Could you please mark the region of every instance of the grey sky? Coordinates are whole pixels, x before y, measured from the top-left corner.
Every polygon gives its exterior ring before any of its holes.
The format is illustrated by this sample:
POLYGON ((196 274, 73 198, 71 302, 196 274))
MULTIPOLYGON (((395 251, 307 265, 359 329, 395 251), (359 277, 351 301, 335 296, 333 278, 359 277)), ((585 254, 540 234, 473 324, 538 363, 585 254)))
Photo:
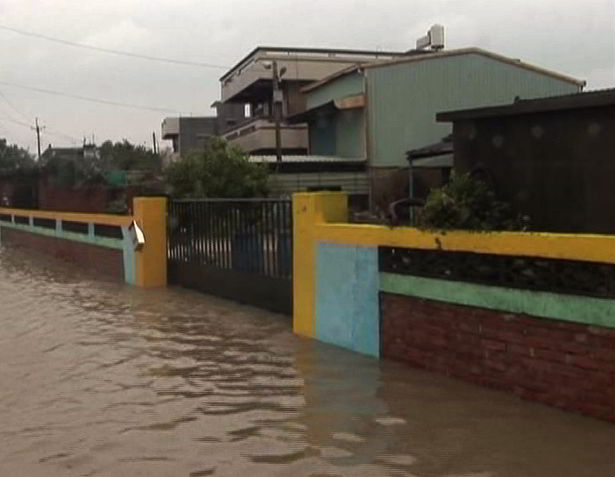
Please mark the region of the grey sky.
MULTIPOLYGON (((231 66, 257 45, 304 46, 404 50, 411 48, 434 22, 446 26, 447 48, 477 46, 587 80, 587 89, 615 86, 615 0, 508 0, 313 0, 309 2, 284 0, 1 0, 0 5, 0 24, 75 42, 151 55, 231 66)), ((119 102, 167 108, 188 115, 210 115, 209 105, 219 97, 219 78, 224 70, 165 64, 116 56, 57 44, 0 30, 0 82, 8 82, 119 102)), ((24 122, 38 116, 47 129, 43 135, 43 144, 70 145, 69 139, 46 133, 67 134, 78 140, 94 134, 97 141, 126 138, 133 142, 151 144, 151 132, 159 133, 161 120, 168 114, 91 103, 24 90, 0 84, 0 90, 19 113, 9 107, 0 95, 0 136, 35 150, 34 133, 26 127, 1 119, 9 117, 24 122)))

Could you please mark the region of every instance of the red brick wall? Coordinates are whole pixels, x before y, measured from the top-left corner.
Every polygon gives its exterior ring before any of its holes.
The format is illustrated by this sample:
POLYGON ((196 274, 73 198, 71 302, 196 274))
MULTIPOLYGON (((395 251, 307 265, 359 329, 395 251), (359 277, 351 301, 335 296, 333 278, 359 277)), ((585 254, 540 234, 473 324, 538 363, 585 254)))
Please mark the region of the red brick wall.
POLYGON ((110 197, 109 189, 99 186, 79 188, 73 188, 56 186, 40 181, 38 188, 39 200, 39 205, 40 209, 45 210, 64 211, 90 213, 102 213, 106 210, 110 197))
POLYGON ((24 247, 84 266, 91 272, 95 272, 97 276, 101 276, 122 282, 124 281, 123 258, 122 251, 93 245, 50 237, 6 228, 2 228, 1 235, 2 243, 11 246, 24 247))
POLYGON ((511 392, 523 398, 574 411, 615 422, 615 330, 451 304, 382 293, 382 357, 403 361, 415 366, 442 373, 492 388, 511 392))

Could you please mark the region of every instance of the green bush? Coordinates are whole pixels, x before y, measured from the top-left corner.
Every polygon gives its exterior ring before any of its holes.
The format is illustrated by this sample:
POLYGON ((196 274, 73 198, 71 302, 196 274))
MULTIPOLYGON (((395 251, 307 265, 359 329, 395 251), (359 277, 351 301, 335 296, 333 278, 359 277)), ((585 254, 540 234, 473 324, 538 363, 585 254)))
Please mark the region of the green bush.
POLYGON ((468 174, 457 174, 453 173, 448 184, 431 191, 418 218, 418 228, 432 230, 464 230, 485 231, 508 230, 526 230, 529 224, 529 218, 514 214, 510 205, 497 199, 493 190, 482 181, 473 178, 468 174))
POLYGON ((268 169, 262 165, 250 163, 247 154, 238 148, 230 145, 224 139, 214 139, 204 151, 194 151, 185 158, 171 164, 167 168, 165 172, 167 182, 171 189, 171 193, 174 197, 195 198, 239 198, 262 197, 266 196, 268 192, 268 169))

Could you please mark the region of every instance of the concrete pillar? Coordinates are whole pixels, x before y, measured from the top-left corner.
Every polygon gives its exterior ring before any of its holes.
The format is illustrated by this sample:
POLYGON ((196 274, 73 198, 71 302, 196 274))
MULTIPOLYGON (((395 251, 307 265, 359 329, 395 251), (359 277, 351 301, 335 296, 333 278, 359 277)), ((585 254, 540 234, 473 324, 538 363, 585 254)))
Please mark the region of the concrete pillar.
POLYGON ((317 192, 315 193, 298 193, 293 195, 293 222, 294 226, 293 261, 293 331, 297 334, 309 337, 314 337, 315 327, 315 296, 316 290, 317 244, 315 238, 315 227, 319 224, 331 222, 348 222, 348 198, 346 194, 341 192, 317 192))
POLYGON ((145 238, 145 244, 142 249, 136 252, 136 285, 143 287, 162 287, 167 285, 167 199, 162 197, 152 197, 150 198, 134 198, 133 203, 134 219, 143 231, 145 238))

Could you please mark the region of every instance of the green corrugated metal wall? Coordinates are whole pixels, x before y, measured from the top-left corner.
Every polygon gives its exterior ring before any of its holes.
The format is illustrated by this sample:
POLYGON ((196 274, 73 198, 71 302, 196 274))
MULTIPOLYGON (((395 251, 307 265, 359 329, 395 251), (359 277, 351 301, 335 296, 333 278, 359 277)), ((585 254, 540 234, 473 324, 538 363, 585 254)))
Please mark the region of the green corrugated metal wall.
POLYGON ((524 99, 577 92, 580 88, 575 84, 476 54, 468 54, 367 69, 368 126, 369 130, 371 165, 378 167, 406 166, 405 151, 436 143, 451 132, 451 125, 447 123, 436 123, 435 116, 437 112, 509 103, 517 96, 524 99))
POLYGON ((315 90, 308 93, 307 102, 307 109, 311 109, 336 99, 347 97, 363 93, 363 76, 358 73, 352 73, 336 79, 329 83, 322 86, 315 90))

